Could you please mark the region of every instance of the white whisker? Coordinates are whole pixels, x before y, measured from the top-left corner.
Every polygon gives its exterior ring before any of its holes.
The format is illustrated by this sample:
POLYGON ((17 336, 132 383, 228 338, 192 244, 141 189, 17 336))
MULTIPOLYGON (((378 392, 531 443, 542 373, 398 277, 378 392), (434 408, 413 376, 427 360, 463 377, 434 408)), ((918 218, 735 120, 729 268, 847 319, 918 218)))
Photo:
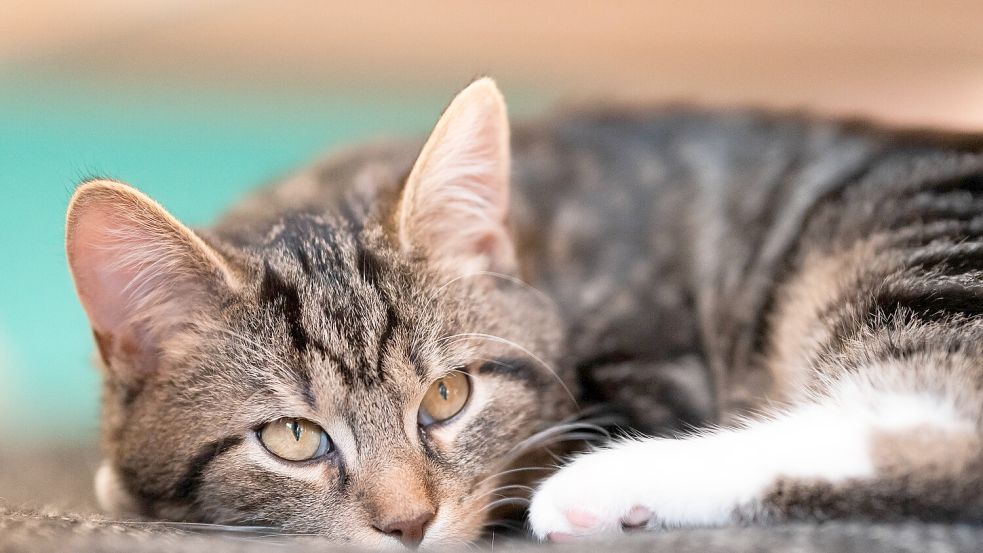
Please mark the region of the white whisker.
POLYGON ((529 499, 518 497, 506 497, 489 503, 480 509, 478 513, 483 513, 502 506, 511 505, 518 505, 525 506, 531 503, 529 499))
POLYGON ((516 468, 499 472, 495 474, 491 475, 476 483, 475 487, 479 487, 483 484, 491 480, 510 474, 521 472, 552 470, 546 467, 519 467, 521 468, 516 468))
POLYGON ((552 305, 553 301, 544 293, 517 277, 493 271, 476 271, 454 277, 442 285, 433 293, 424 306, 424 313, 428 310, 439 295, 445 292, 447 288, 453 284, 465 279, 480 276, 487 276, 501 279, 520 286, 534 294, 541 300, 548 305, 552 305))
MULTIPOLYGON (((474 497, 473 500, 479 500, 492 495, 499 494, 512 489, 530 492, 534 489, 529 486, 518 484, 512 484, 494 488, 474 497)), ((507 497, 504 495, 500 495, 500 497, 507 497)))

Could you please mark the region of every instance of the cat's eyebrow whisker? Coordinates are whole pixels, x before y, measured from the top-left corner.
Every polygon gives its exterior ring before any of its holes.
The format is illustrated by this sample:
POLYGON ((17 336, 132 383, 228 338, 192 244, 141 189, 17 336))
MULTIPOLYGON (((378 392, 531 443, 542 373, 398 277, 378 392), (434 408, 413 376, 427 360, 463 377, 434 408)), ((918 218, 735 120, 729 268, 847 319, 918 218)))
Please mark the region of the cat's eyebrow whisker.
POLYGON ((546 304, 552 305, 553 301, 543 292, 539 290, 517 277, 499 272, 489 271, 476 271, 454 277, 442 285, 433 293, 424 306, 424 312, 430 308, 432 304, 440 294, 444 293, 448 287, 455 283, 465 279, 480 276, 487 276, 501 279, 520 286, 531 292, 546 304))
POLYGON ((501 279, 520 286, 532 293, 545 303, 549 305, 553 305, 553 300, 542 291, 534 287, 528 283, 517 277, 503 273, 491 271, 483 271, 476 273, 473 273, 477 275, 488 276, 501 279))
POLYGON ((516 342, 498 336, 482 333, 460 333, 447 338, 463 339, 464 338, 477 338, 491 341, 515 348, 521 351, 533 359, 549 372, 557 381, 569 397, 575 407, 579 410, 579 404, 576 398, 567 385, 553 368, 547 363, 531 351, 516 342))

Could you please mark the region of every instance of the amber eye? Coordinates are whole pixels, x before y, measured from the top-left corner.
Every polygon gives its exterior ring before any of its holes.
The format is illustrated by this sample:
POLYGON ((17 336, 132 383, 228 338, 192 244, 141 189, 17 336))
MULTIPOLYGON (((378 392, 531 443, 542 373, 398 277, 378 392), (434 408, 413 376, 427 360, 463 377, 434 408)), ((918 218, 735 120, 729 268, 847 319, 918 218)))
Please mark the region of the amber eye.
POLYGON ((468 375, 462 371, 455 371, 434 382, 428 390, 421 403, 418 415, 419 425, 426 426, 444 421, 459 413, 466 403, 470 394, 470 384, 468 375))
POLYGON ((282 418, 264 425, 258 432, 259 439, 270 452, 283 459, 290 461, 305 461, 317 458, 325 455, 331 451, 331 441, 325 432, 317 425, 309 420, 294 418, 282 418))

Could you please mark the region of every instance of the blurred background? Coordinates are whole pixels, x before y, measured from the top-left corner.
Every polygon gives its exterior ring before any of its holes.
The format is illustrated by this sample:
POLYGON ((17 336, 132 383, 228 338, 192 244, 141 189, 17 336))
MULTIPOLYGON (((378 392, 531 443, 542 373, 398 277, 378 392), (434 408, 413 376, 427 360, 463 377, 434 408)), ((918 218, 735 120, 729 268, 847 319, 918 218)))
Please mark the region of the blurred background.
POLYGON ((938 0, 934 2, 794 2, 775 0, 661 2, 655 1, 498 0, 389 2, 316 0, 244 1, 218 0, 3 0, 0 16, 0 444, 16 443, 93 440, 97 431, 98 379, 90 361, 93 348, 85 317, 74 296, 63 253, 63 214, 74 184, 91 175, 109 176, 137 185, 190 225, 205 224, 242 192, 337 145, 371 137, 425 133, 451 96, 478 74, 495 76, 504 90, 515 118, 534 116, 560 101, 626 100, 645 101, 683 100, 716 105, 750 104, 840 114, 860 114, 897 123, 983 130, 983 2, 938 0))

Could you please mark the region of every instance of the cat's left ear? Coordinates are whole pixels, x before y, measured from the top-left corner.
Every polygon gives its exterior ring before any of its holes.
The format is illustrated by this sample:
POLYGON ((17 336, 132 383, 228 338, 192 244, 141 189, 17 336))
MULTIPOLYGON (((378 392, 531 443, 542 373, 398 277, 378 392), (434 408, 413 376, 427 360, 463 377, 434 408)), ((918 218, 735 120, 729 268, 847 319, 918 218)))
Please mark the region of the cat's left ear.
POLYGON ((156 202, 130 186, 112 181, 95 180, 79 185, 69 205, 66 228, 66 252, 78 295, 88 316, 104 363, 116 377, 134 381, 154 371, 170 337, 193 321, 197 315, 212 307, 218 292, 235 288, 237 279, 223 256, 168 213, 156 202))
POLYGON ((436 261, 446 263, 463 272, 490 270, 512 273, 516 265, 514 246, 507 226, 510 172, 509 126, 504 98, 491 78, 483 78, 474 82, 457 95, 441 117, 422 150, 407 180, 401 199, 397 222, 400 242, 405 251, 420 249, 436 261))

